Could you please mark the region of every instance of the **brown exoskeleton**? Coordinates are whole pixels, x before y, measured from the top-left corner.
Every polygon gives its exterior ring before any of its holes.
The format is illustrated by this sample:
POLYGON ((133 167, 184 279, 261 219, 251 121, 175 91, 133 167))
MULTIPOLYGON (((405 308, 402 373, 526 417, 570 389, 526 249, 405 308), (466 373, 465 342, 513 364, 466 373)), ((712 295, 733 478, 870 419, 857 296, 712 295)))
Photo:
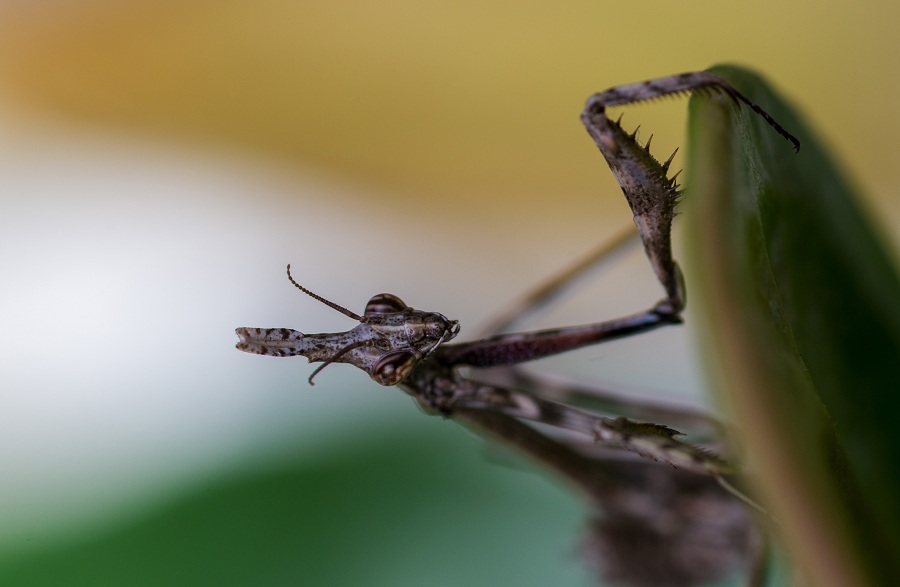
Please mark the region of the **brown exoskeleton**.
POLYGON ((679 323, 685 304, 684 280, 671 252, 671 224, 681 190, 668 170, 673 157, 660 164, 649 152, 650 141, 642 145, 606 114, 606 108, 667 95, 699 90, 725 95, 739 105, 746 104, 798 149, 800 143, 759 107, 712 73, 697 72, 614 88, 590 97, 580 118, 617 179, 631 207, 645 252, 666 296, 646 311, 615 320, 523 333, 501 332, 530 306, 545 302, 609 250, 602 251, 530 297, 529 303, 493 329, 494 334, 473 342, 448 344, 459 332, 459 323, 438 313, 414 310, 389 293, 371 298, 362 317, 314 294, 289 277, 294 286, 360 323, 352 330, 340 333, 307 335, 287 328, 237 328, 239 350, 274 356, 304 355, 311 362, 322 362, 309 379, 330 363, 351 363, 383 385, 398 385, 427 410, 443 414, 512 444, 572 482, 603 514, 593 526, 585 548, 605 577, 632 585, 689 585, 717 578, 740 562, 759 564, 762 547, 742 494, 725 480, 734 470, 711 450, 681 441, 674 425, 707 430, 712 437, 718 425, 702 414, 645 403, 629 403, 544 380, 537 375, 512 368, 504 376, 481 368, 516 365, 546 356, 679 323), (559 400, 576 395, 624 414, 612 418, 559 400), (538 422, 569 433, 560 438, 524 423, 538 422), (677 468, 662 469, 652 461, 661 461, 677 468))
POLYGON ((348 363, 360 368, 379 384, 389 387, 401 383, 421 361, 425 359, 442 343, 453 339, 459 331, 459 321, 451 321, 439 313, 419 311, 409 307, 395 295, 384 293, 373 296, 366 305, 364 315, 360 316, 314 294, 296 282, 290 274, 290 264, 287 269, 289 280, 299 289, 360 323, 357 327, 347 332, 307 335, 295 330, 283 328, 262 329, 256 328, 238 328, 236 332, 240 338, 237 348, 250 353, 275 356, 306 356, 310 362, 324 362, 307 379, 311 385, 316 374, 331 363, 348 363))

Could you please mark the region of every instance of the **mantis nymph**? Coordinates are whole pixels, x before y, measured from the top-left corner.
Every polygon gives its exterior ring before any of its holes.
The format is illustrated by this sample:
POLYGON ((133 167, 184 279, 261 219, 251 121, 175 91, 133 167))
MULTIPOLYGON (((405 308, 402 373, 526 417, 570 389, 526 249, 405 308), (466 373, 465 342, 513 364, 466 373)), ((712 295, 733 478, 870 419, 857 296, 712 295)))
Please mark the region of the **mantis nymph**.
MULTIPOLYGON (((650 153, 651 141, 642 144, 606 114, 607 108, 690 91, 729 101, 737 108, 748 108, 769 125, 772 135, 782 140, 788 157, 800 148, 800 142, 766 111, 714 73, 696 72, 613 88, 589 97, 580 119, 618 181, 634 215, 634 222, 648 259, 665 295, 648 309, 615 320, 522 333, 504 332, 520 313, 505 318, 490 335, 472 342, 454 343, 460 324, 437 312, 414 310, 393 294, 373 295, 361 316, 310 292, 287 274, 294 286, 359 323, 351 331, 327 334, 305 334, 288 328, 237 328, 239 350, 269 356, 303 356, 322 365, 314 371, 309 380, 331 363, 348 363, 366 372, 377 384, 400 387, 429 412, 444 415, 511 444, 576 485, 600 513, 584 546, 604 577, 630 585, 688 585, 715 579, 743 564, 749 576, 758 576, 765 550, 749 500, 727 480, 739 479, 739 468, 720 453, 719 424, 703 414, 647 403, 620 406, 625 413, 604 414, 563 402, 538 375, 516 370, 516 376, 504 379, 481 369, 516 365, 542 357, 681 323, 686 297, 683 275, 671 252, 671 226, 682 191, 670 169, 671 156, 661 162, 650 153), (689 428, 702 444, 682 441, 681 427, 689 428)), ((579 273, 578 268, 557 279, 530 299, 536 304, 544 303, 579 273)))

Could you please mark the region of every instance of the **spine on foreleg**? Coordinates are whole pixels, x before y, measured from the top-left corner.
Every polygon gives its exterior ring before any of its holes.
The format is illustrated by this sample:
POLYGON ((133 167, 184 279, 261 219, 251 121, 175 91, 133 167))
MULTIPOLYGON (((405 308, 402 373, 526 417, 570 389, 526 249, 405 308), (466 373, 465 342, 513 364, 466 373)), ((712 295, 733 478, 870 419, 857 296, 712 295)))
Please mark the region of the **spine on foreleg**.
POLYGON ((300 355, 305 349, 305 335, 299 331, 283 328, 249 328, 243 327, 235 330, 241 341, 235 345, 237 349, 247 352, 262 355, 286 357, 300 355))

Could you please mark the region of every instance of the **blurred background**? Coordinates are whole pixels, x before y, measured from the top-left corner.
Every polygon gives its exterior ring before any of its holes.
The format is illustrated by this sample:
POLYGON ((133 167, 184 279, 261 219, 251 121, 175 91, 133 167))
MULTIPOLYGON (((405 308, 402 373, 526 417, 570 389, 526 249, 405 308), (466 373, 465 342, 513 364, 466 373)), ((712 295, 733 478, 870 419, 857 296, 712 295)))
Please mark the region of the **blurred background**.
MULTIPOLYGON (((866 204, 894 246, 900 246, 895 138, 900 132, 896 2, 637 3, 357 2, 42 0, 0 2, 0 573, 2 585, 317 584, 420 585, 590 584, 577 559, 584 512, 565 487, 448 421, 426 417, 397 389, 382 388, 348 366, 328 367, 310 388, 305 359, 279 360, 235 351, 235 326, 288 327, 315 333, 349 329, 353 322, 294 290, 283 275, 288 261, 304 286, 359 313, 373 293, 391 291, 416 308, 440 312, 462 323, 461 341, 522 293, 631 223, 618 187, 578 120, 584 98, 610 86, 731 62, 759 69, 806 113, 867 196, 866 204)), ((666 330, 542 362, 535 367, 622 391, 695 404, 705 401, 690 328, 666 330)), ((661 295, 638 251, 541 320, 546 326, 588 322, 645 309, 661 295)), ((624 126, 654 134, 654 152, 663 157, 683 143, 685 102, 671 100, 625 110, 624 126)))

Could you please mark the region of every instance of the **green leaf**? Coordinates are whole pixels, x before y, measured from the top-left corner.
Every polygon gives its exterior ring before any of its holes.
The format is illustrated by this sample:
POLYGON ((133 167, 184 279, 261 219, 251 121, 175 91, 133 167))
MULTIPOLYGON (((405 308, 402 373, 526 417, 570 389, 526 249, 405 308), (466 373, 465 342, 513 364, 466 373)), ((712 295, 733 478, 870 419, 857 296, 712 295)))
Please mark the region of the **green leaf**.
POLYGON ((340 449, 324 447, 320 457, 299 459, 256 470, 227 475, 101 532, 87 527, 76 540, 33 544, 25 553, 0 552, 0 585, 22 587, 60 585, 94 587, 341 585, 392 586, 521 585, 586 584, 588 573, 578 562, 576 535, 583 530, 583 506, 574 497, 533 473, 502 468, 486 457, 483 443, 455 425, 415 414, 408 424, 394 424, 385 437, 371 436, 340 449))
POLYGON ((758 76, 741 68, 722 66, 711 69, 767 111, 802 143, 799 154, 760 117, 723 96, 695 96, 690 104, 688 201, 686 205, 692 261, 688 268, 692 310, 697 313, 715 389, 721 392, 742 435, 740 441, 761 493, 777 517, 796 556, 818 585, 900 584, 900 461, 900 436, 896 422, 900 389, 900 281, 893 261, 860 208, 855 193, 801 117, 758 76))

